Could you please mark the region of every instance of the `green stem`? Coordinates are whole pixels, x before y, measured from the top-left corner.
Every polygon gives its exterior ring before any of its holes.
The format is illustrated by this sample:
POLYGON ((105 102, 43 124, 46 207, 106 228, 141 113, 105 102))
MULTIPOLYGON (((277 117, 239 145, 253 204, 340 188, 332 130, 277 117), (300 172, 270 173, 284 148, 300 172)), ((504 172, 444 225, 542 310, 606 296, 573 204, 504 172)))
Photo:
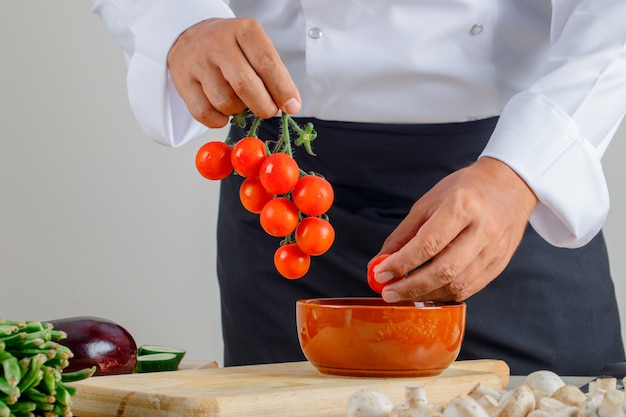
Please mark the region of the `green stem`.
POLYGON ((297 123, 294 119, 290 117, 288 120, 289 122, 289 124, 297 133, 301 135, 305 133, 305 132, 297 123))
POLYGON ((290 125, 299 135, 295 142, 296 146, 304 146, 306 152, 312 156, 316 156, 312 149, 311 142, 316 138, 317 134, 312 123, 310 121, 303 130, 292 118, 289 118, 290 125))
POLYGON ((288 114, 283 112, 281 115, 282 123, 282 128, 281 139, 279 142, 283 152, 293 157, 293 154, 291 146, 291 140, 289 132, 289 121, 292 120, 288 114))
POLYGON ((254 119, 252 124, 250 128, 247 133, 247 137, 257 137, 257 131, 260 124, 262 120, 261 118, 255 115, 254 114, 254 119))
POLYGON ((237 114, 233 115, 231 119, 231 123, 238 125, 241 129, 245 128, 247 118, 254 114, 249 109, 245 109, 245 110, 237 114))

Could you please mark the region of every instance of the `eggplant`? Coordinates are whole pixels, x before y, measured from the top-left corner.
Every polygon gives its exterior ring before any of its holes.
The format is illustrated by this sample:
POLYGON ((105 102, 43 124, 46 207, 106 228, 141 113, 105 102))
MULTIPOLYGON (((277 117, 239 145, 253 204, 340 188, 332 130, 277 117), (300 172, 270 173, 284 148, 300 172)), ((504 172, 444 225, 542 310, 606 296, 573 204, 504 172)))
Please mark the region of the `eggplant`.
POLYGON ((84 317, 71 317, 46 321, 53 325, 54 329, 64 331, 68 337, 59 342, 71 350, 75 356, 69 360, 69 364, 63 372, 71 372, 96 366, 95 376, 104 375, 130 374, 134 372, 137 361, 137 345, 131 334, 119 324, 105 318, 82 316, 84 317))

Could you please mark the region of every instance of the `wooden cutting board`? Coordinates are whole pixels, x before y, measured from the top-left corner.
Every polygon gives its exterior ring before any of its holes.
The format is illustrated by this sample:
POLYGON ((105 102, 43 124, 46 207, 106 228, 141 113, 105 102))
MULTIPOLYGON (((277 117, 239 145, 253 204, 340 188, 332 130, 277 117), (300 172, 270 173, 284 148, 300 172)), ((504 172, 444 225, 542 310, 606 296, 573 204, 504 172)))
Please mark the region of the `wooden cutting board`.
POLYGON ((510 371, 506 363, 496 360, 456 361, 439 376, 419 378, 365 378, 332 376, 320 374, 309 362, 301 362, 206 369, 207 368, 152 373, 94 377, 72 384, 79 389, 73 400, 72 409, 76 417, 189 417, 254 417, 258 416, 287 417, 344 417, 348 397, 356 390, 366 388, 382 391, 396 404, 403 403, 406 384, 419 381, 425 384, 429 403, 445 404, 457 395, 466 394, 477 382, 483 382, 496 389, 503 388, 508 383, 510 371))

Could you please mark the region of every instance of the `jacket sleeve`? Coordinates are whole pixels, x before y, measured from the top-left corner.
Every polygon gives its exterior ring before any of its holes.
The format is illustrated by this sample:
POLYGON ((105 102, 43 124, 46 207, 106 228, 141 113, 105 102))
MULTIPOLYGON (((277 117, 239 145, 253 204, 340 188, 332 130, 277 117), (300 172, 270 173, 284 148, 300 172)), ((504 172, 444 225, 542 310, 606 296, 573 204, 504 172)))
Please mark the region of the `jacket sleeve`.
POLYGON ((536 80, 530 88, 514 96, 505 106, 495 130, 482 155, 496 158, 508 164, 527 182, 540 200, 529 222, 543 238, 555 246, 578 248, 589 242, 600 230, 606 219, 609 209, 609 195, 601 163, 601 159, 626 111, 626 9, 622 0, 587 0, 583 1, 553 1, 551 44, 547 59, 538 70, 536 80))
POLYGON ((233 17, 233 13, 223 0, 94 0, 93 12, 101 17, 107 30, 122 50, 128 67, 127 86, 130 105, 135 117, 146 134, 155 141, 167 146, 178 147, 204 132, 207 128, 192 118, 174 87, 167 68, 167 56, 171 47, 181 33, 194 24, 211 17, 233 17))

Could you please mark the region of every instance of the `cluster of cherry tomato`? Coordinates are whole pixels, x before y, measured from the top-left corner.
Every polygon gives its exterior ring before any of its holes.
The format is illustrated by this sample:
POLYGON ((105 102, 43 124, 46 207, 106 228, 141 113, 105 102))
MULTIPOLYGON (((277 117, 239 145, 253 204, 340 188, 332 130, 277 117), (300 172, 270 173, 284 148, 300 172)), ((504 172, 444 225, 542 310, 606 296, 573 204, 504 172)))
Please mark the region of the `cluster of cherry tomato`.
POLYGON ((312 256, 319 256, 329 250, 335 240, 335 232, 326 214, 334 201, 334 192, 330 183, 317 173, 302 171, 293 156, 290 130, 299 134, 293 143, 304 147, 309 154, 313 155, 310 143, 316 136, 312 123, 302 128, 288 115, 282 114, 282 133, 277 141, 263 141, 255 135, 261 119, 249 113, 233 116, 233 122, 243 127, 249 117, 253 117, 252 126, 245 137, 234 144, 220 141, 211 141, 201 146, 196 155, 196 167, 202 176, 211 180, 222 180, 234 173, 245 178, 239 190, 240 201, 245 209, 259 215, 261 228, 271 236, 282 238, 279 246, 274 255, 274 265, 281 275, 289 279, 299 279, 309 271, 312 256))

